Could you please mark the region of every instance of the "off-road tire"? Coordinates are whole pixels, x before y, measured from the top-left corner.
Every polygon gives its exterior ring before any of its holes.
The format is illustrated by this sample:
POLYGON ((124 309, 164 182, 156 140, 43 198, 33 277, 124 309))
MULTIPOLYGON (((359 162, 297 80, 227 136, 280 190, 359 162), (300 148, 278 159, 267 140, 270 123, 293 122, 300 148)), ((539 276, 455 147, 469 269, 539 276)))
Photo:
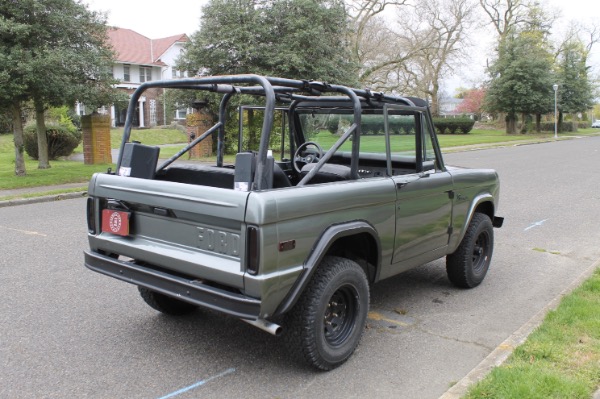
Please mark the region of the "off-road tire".
POLYGON ((158 311, 165 314, 175 316, 180 316, 188 314, 194 311, 197 307, 194 305, 156 292, 144 287, 138 286, 139 293, 143 299, 149 306, 158 311))
POLYGON ((349 259, 338 257, 326 257, 319 266, 305 290, 292 310, 286 315, 285 322, 284 339, 292 354, 318 369, 330 370, 344 363, 352 354, 358 345, 365 328, 369 304, 369 286, 365 273, 357 263, 349 259))
POLYGON ((446 257, 446 269, 449 280, 455 285, 462 288, 473 288, 479 285, 485 277, 490 264, 493 251, 493 227, 489 216, 482 213, 475 213, 467 229, 465 236, 456 251, 446 257))

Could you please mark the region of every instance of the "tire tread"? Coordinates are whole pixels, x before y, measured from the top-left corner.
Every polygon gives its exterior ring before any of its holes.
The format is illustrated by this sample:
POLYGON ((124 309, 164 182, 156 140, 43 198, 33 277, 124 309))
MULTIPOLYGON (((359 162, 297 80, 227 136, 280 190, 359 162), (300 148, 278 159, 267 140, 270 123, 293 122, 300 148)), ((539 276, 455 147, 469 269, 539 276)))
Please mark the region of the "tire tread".
POLYGON ((449 280, 456 286, 462 288, 473 288, 480 284, 485 276, 489 264, 489 260, 485 271, 480 279, 473 278, 471 271, 473 262, 468 259, 471 255, 471 246, 479 233, 483 224, 483 229, 488 229, 490 234, 490 251, 489 256, 491 261, 493 246, 493 227, 490 218, 485 214, 476 212, 473 217, 461 242, 455 252, 446 257, 446 269, 449 280))
POLYGON ((361 311, 368 312, 369 295, 367 278, 362 269, 358 264, 351 260, 339 257, 326 257, 319 266, 302 295, 292 310, 286 315, 284 340, 293 356, 321 370, 330 370, 345 362, 350 356, 358 345, 363 334, 366 321, 366 314, 364 324, 356 327, 360 329, 358 337, 346 357, 340 361, 333 363, 328 361, 322 357, 318 350, 316 332, 314 328, 314 322, 317 318, 318 306, 317 300, 322 294, 331 280, 340 273, 353 272, 359 273, 364 284, 367 288, 367 309, 361 311))

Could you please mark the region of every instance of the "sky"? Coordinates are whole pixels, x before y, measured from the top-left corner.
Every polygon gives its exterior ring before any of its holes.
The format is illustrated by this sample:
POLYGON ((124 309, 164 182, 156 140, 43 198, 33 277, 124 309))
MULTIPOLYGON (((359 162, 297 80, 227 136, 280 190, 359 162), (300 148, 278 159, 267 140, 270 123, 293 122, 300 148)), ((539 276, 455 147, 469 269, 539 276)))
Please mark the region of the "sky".
POLYGON ((151 39, 163 38, 183 33, 190 35, 198 30, 201 13, 201 8, 208 0, 169 0, 161 2, 154 2, 146 0, 82 0, 82 3, 87 4, 91 10, 107 12, 109 25, 118 27, 131 29, 151 39))
MULTIPOLYGON (((108 16, 108 25, 131 29, 152 39, 161 38, 183 33, 190 35, 198 30, 202 7, 209 0, 169 0, 165 2, 154 3, 147 0, 81 0, 93 10, 106 12, 108 16)), ((555 26, 555 31, 561 31, 571 19, 590 25, 594 19, 600 28, 600 0, 541 0, 546 4, 556 9, 561 18, 555 26)), ((457 86, 470 87, 482 81, 485 76, 484 71, 486 59, 491 55, 492 40, 480 40, 486 35, 479 35, 474 53, 480 55, 473 60, 472 67, 459 71, 452 77, 446 81, 446 90, 451 93, 457 86)), ((593 49, 591 60, 592 68, 596 73, 600 73, 600 42, 593 49)))

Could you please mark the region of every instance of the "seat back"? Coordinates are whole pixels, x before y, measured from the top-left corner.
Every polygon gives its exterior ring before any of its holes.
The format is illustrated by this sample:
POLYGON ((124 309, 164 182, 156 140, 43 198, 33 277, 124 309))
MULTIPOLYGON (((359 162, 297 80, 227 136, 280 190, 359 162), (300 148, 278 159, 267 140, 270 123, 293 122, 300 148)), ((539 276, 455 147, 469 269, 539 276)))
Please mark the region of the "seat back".
MULTIPOLYGON (((350 167, 344 165, 334 164, 324 164, 317 173, 307 184, 315 184, 332 182, 350 180, 351 178, 351 171, 350 167)), ((306 176, 311 170, 315 168, 317 164, 312 163, 304 165, 301 171, 302 177, 306 176)))

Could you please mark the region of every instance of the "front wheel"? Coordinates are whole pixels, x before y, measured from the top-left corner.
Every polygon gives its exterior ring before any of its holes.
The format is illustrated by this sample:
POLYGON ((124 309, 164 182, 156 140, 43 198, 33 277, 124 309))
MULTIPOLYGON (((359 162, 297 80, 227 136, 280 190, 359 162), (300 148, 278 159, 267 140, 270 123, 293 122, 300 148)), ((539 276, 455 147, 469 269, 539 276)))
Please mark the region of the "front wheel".
POLYGON ((462 288, 472 288, 478 286, 483 280, 488 270, 491 260, 493 249, 493 228, 492 223, 489 217, 482 213, 475 213, 468 227, 464 237, 458 248, 454 253, 447 256, 446 261, 446 267, 449 280, 455 285, 462 288))
POLYGON ((330 370, 344 363, 351 355, 357 347, 365 328, 369 304, 369 288, 367 279, 361 267, 354 261, 338 257, 326 257, 319 266, 312 279, 297 303, 286 317, 286 332, 284 338, 289 348, 294 354, 315 367, 324 370, 330 370))

